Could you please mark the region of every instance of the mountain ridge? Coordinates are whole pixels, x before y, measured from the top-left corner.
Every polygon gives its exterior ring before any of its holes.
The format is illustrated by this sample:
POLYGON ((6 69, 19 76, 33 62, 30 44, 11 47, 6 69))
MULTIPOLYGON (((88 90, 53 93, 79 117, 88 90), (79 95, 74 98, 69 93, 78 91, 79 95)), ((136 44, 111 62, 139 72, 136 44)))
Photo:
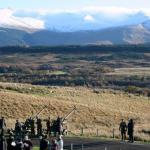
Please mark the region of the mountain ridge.
POLYGON ((97 30, 82 30, 74 32, 60 32, 55 30, 51 30, 41 29, 40 30, 36 29, 26 28, 12 29, 8 28, 0 27, 0 46, 39 46, 44 45, 42 46, 69 45, 84 45, 93 44, 98 45, 119 44, 139 44, 150 43, 150 27, 149 20, 145 23, 146 22, 137 25, 125 26, 114 27, 105 29, 97 30))

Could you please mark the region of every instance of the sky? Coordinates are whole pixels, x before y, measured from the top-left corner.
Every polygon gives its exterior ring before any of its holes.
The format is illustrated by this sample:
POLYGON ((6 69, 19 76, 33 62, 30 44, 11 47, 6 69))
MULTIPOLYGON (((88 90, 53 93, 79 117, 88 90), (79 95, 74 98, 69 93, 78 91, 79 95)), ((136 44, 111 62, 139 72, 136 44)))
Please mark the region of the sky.
POLYGON ((0 0, 0 8, 7 8, 20 9, 24 9, 28 8, 31 9, 40 9, 38 8, 47 9, 78 9, 89 6, 99 6, 104 7, 102 6, 109 7, 118 7, 135 8, 137 9, 142 8, 150 8, 150 0, 0 0))
POLYGON ((135 24, 139 24, 146 21, 150 19, 150 0, 0 0, 0 26, 4 27, 5 26, 19 26, 44 29, 48 29, 65 30, 69 31, 86 29, 85 30, 93 29, 97 29, 106 27, 110 27, 135 24))

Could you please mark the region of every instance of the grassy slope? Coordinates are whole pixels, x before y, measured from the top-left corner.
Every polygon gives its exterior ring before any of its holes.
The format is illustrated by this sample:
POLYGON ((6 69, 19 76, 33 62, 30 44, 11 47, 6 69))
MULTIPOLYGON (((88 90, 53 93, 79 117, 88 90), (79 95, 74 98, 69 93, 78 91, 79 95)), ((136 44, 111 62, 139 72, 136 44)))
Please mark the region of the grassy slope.
POLYGON ((117 132, 119 122, 121 118, 129 119, 127 118, 134 118, 136 123, 136 134, 141 138, 150 140, 150 137, 140 132, 143 129, 150 130, 150 100, 146 97, 136 96, 123 93, 119 91, 99 90, 99 92, 94 92, 93 89, 89 89, 82 87, 45 87, 35 86, 24 84, 18 84, 0 83, 0 97, 1 103, 0 107, 3 116, 7 117, 8 126, 12 128, 12 122, 18 118, 23 120, 27 117, 31 116, 32 112, 34 114, 47 105, 47 109, 44 110, 40 115, 43 119, 48 117, 50 115, 52 119, 58 116, 64 116, 73 108, 74 104, 78 109, 72 117, 68 121, 69 127, 72 131, 77 133, 82 126, 85 130, 84 131, 92 134, 96 128, 99 128, 102 135, 107 136, 111 136, 111 131, 114 126, 117 132))

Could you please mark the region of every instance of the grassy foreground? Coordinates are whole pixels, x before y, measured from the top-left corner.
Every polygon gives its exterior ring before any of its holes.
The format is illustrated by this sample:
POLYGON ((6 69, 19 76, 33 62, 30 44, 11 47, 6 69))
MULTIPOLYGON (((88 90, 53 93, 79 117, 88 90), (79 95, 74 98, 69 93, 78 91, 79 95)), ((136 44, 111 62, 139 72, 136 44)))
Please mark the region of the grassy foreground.
POLYGON ((54 120, 58 115, 64 117, 67 113, 71 111, 74 106, 77 106, 77 111, 72 115, 68 121, 68 130, 70 130, 72 134, 79 135, 81 134, 81 129, 82 127, 86 136, 96 135, 98 130, 100 136, 107 137, 111 137, 113 128, 115 129, 115 136, 119 137, 118 126, 121 118, 124 118, 127 122, 129 118, 133 118, 135 122, 135 135, 138 140, 150 141, 149 130, 150 132, 150 98, 142 96, 137 96, 119 91, 96 89, 97 90, 84 87, 55 87, 33 86, 29 84, 0 83, 0 99, 1 103, 0 107, 2 116, 7 117, 7 123, 8 127, 14 127, 14 123, 17 118, 23 121, 27 117, 34 115, 46 105, 47 107, 40 115, 41 118, 44 119, 50 116, 54 120))
POLYGON ((33 147, 33 150, 39 150, 39 147, 33 147))

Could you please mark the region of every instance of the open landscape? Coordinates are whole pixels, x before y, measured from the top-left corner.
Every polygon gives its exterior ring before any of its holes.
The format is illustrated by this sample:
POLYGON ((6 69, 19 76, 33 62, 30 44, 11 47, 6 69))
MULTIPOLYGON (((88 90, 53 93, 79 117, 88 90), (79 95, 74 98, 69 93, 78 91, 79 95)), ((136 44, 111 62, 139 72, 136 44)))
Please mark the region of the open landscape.
MULTIPOLYGON (((76 136, 85 135, 89 137, 94 136, 98 136, 108 138, 114 137, 119 138, 120 134, 118 129, 121 119, 124 118, 126 122, 131 118, 133 118, 135 123, 135 140, 146 141, 150 141, 150 77, 150 59, 149 46, 143 46, 135 48, 131 46, 123 48, 110 46, 89 46, 83 47, 73 46, 67 47, 41 47, 25 48, 15 47, 1 48, 0 63, 0 86, 1 116, 6 117, 8 128, 14 128, 15 120, 18 119, 24 122, 26 118, 33 116, 45 106, 47 107, 39 116, 45 121, 50 115, 51 119, 55 119, 59 116, 64 117, 76 106, 77 110, 67 121, 66 126, 71 137, 72 136, 76 136), (90 49, 94 49, 91 53, 90 49)), ((47 122, 43 122, 44 127, 47 122)))
POLYGON ((45 47, 33 47, 29 48, 23 47, 8 47, 0 48, 1 55, 0 56, 0 81, 2 82, 29 83, 35 85, 60 86, 83 86, 97 88, 106 88, 117 89, 136 94, 148 96, 150 95, 150 73, 150 55, 149 50, 150 46, 146 45, 142 45, 136 46, 67 46, 45 47))
POLYGON ((150 9, 147 0, 118 1, 114 0, 107 0, 103 1, 97 0, 74 0, 54 0, 28 0, 24 1, 16 0, 12 3, 12 0, 6 0, 1 2, 0 15, 0 150, 14 150, 18 149, 25 150, 29 149, 38 150, 47 150, 51 149, 56 150, 139 150, 150 150, 150 9))
POLYGON ((150 109, 150 98, 143 96, 137 96, 120 91, 109 90, 97 89, 96 91, 90 88, 80 87, 55 87, 35 86, 28 84, 4 83, 0 83, 0 90, 1 110, 2 116, 6 116, 7 123, 9 128, 12 128, 14 124, 16 119, 23 121, 27 118, 34 115, 46 105, 48 107, 40 114, 40 118, 45 119, 50 116, 53 120, 58 116, 65 117, 75 105, 77 107, 77 111, 68 119, 68 130, 71 131, 70 135, 81 135, 81 129, 83 128, 85 135, 92 136, 96 136, 97 132, 97 128, 99 131, 99 136, 106 137, 112 137, 113 127, 115 130, 115 135, 117 139, 119 136, 119 132, 118 130, 120 121, 123 117, 127 122, 129 118, 133 118, 135 121, 135 137, 137 140, 148 141, 150 140, 149 136, 150 126, 150 115, 149 117, 150 109))

